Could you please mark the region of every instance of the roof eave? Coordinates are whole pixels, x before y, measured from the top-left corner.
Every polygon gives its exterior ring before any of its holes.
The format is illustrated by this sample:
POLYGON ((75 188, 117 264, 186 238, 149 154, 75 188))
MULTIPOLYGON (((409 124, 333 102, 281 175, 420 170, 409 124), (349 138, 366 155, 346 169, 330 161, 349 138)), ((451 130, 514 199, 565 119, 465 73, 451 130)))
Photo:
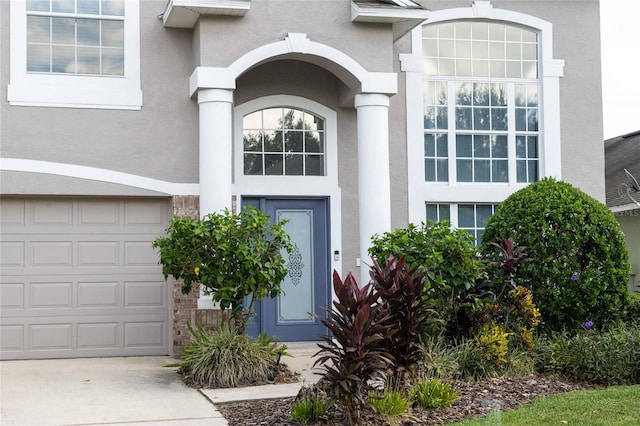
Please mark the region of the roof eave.
POLYGON ((163 26, 171 28, 193 28, 200 17, 205 15, 243 16, 249 11, 251 0, 170 0, 168 3, 162 16, 163 20, 163 26))
POLYGON ((368 7, 351 1, 351 22, 358 22, 388 24, 392 25, 394 41, 398 39, 407 33, 427 19, 429 15, 429 10, 420 7, 412 8, 408 8, 392 7, 388 8, 380 7, 368 7))

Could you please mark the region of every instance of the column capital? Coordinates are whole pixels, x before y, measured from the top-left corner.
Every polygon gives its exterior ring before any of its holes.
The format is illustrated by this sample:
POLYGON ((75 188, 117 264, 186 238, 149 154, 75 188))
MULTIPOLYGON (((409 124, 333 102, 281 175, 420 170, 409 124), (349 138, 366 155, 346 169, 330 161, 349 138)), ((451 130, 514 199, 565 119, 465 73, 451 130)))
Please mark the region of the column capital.
POLYGON ((355 100, 354 102, 356 109, 363 106, 376 106, 389 107, 390 103, 390 96, 386 94, 376 93, 362 93, 355 95, 355 100))
POLYGON ((210 102, 222 102, 233 103, 233 89, 226 89, 208 88, 206 89, 199 89, 197 93, 197 100, 199 104, 210 102))

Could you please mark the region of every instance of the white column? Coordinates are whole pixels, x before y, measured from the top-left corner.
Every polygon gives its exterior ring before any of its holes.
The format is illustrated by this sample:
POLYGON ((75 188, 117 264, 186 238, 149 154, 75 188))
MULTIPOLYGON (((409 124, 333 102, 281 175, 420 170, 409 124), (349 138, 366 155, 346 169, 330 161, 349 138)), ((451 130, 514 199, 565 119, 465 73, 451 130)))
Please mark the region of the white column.
POLYGON ((357 110, 357 124, 359 208, 360 257, 361 261, 360 286, 368 283, 370 279, 368 266, 371 262, 368 254, 371 238, 376 233, 380 234, 391 230, 390 178, 389 165, 389 139, 388 118, 389 96, 382 94, 358 94, 355 98, 355 106, 357 110))
POLYGON ((232 115, 233 91, 228 89, 200 89, 198 93, 199 115, 199 168, 200 202, 200 217, 219 211, 225 208, 231 209, 232 193, 232 115))

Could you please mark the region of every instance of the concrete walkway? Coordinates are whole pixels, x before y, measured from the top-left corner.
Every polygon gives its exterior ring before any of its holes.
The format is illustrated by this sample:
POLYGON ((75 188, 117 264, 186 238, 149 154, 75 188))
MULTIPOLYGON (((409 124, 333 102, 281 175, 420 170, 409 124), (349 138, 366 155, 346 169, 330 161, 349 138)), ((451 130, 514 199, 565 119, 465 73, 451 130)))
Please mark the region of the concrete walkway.
POLYGON ((311 371, 312 357, 318 347, 309 343, 287 343, 294 358, 284 357, 282 361, 292 370, 300 373, 301 382, 293 384, 260 386, 237 389, 220 389, 198 390, 185 386, 176 372, 176 368, 163 367, 177 361, 171 357, 92 358, 57 360, 0 361, 0 425, 5 426, 66 426, 91 425, 190 426, 201 425, 220 426, 228 424, 212 403, 265 398, 295 396, 304 382, 315 382, 319 377, 311 371))

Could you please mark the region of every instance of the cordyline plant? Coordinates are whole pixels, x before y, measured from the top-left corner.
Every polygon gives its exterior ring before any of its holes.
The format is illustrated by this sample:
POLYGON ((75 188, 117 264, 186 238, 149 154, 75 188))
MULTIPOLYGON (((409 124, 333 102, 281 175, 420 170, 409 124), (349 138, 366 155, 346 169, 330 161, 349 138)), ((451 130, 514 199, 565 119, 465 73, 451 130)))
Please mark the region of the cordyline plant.
POLYGON ((385 342, 394 332, 385 325, 386 318, 382 317, 378 301, 379 295, 370 284, 360 288, 353 276, 349 273, 343 282, 335 270, 333 276, 333 286, 336 297, 332 309, 325 307, 327 317, 317 316, 333 335, 320 336, 325 343, 319 344, 320 350, 313 356, 318 356, 313 366, 322 365, 325 370, 324 378, 328 382, 332 396, 344 409, 351 425, 362 425, 361 410, 367 402, 367 395, 372 382, 384 380, 387 367, 393 362, 393 356, 385 349, 385 342))
POLYGON ((188 294, 195 288, 192 284, 199 283, 223 311, 230 309, 231 315, 223 315, 223 321, 233 325, 240 334, 244 333, 246 323, 253 310, 254 303, 267 297, 274 298, 282 292, 281 283, 288 272, 282 252, 291 252, 292 246, 290 238, 283 228, 283 222, 272 223, 266 214, 249 206, 237 214, 232 214, 226 209, 220 213, 210 214, 199 220, 183 217, 174 217, 167 230, 168 236, 157 238, 153 243, 153 247, 158 249, 165 279, 171 274, 175 279, 183 279, 182 294, 188 294), (243 306, 247 296, 249 300, 248 306, 243 306))
POLYGON ((416 371, 416 367, 422 359, 421 337, 427 327, 434 322, 443 322, 436 318, 437 314, 423 294, 425 290, 425 275, 415 266, 409 270, 403 257, 399 258, 391 255, 387 261, 384 269, 374 258, 370 273, 373 284, 379 295, 382 315, 386 320, 382 322, 388 328, 397 331, 385 340, 386 348, 396 358, 393 367, 395 379, 402 381, 407 373, 413 375, 416 371))

